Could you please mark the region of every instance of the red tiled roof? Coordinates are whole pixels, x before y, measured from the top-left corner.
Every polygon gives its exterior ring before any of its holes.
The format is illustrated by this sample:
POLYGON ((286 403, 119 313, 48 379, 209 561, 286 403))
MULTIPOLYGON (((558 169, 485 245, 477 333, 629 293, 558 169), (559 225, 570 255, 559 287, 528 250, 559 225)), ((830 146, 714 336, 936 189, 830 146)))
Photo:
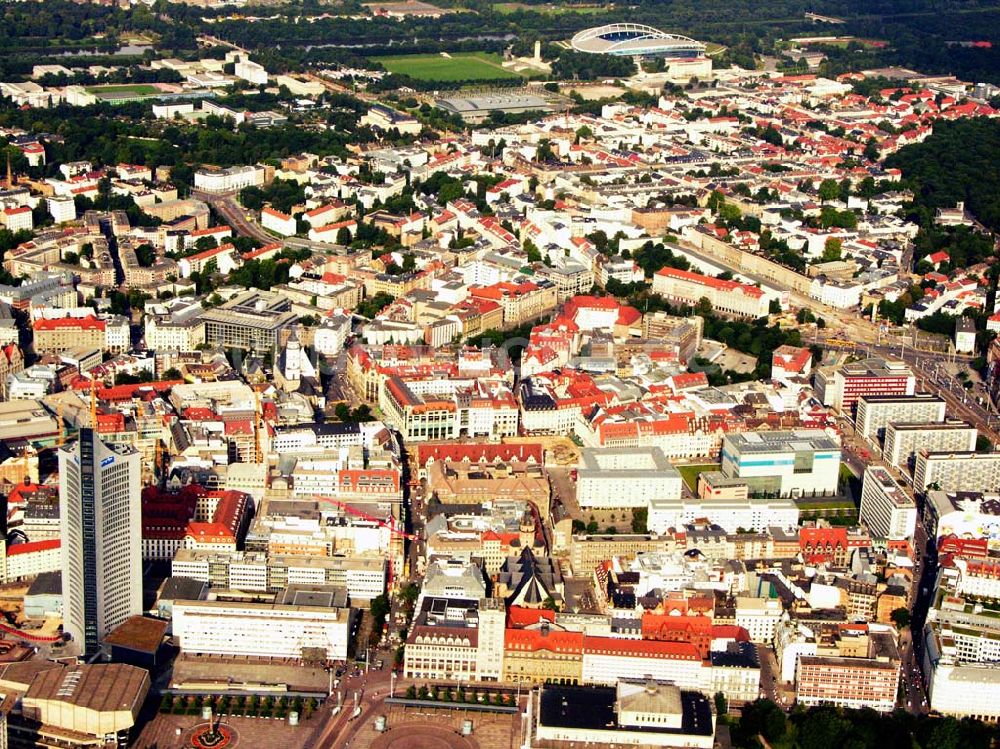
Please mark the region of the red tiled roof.
POLYGON ((563 653, 579 654, 583 653, 585 636, 580 632, 567 632, 550 630, 546 632, 538 629, 506 629, 504 635, 504 650, 531 651, 547 650, 563 653))
POLYGON ((66 317, 52 319, 40 318, 34 321, 33 328, 36 331, 47 331, 65 329, 94 330, 105 330, 105 321, 99 319, 94 316, 87 316, 82 318, 66 317))
POLYGON ((668 267, 664 267, 655 273, 659 276, 671 277, 723 291, 734 291, 739 289, 750 296, 758 298, 763 295, 763 291, 757 287, 732 281, 715 278, 691 272, 668 267))
POLYGON ((588 636, 584 638, 583 653, 628 657, 655 658, 664 658, 702 661, 701 656, 696 646, 686 642, 678 642, 647 640, 633 640, 605 637, 588 636))
POLYGON ((45 540, 15 544, 8 547, 6 552, 7 556, 38 552, 60 548, 61 543, 59 539, 45 540))

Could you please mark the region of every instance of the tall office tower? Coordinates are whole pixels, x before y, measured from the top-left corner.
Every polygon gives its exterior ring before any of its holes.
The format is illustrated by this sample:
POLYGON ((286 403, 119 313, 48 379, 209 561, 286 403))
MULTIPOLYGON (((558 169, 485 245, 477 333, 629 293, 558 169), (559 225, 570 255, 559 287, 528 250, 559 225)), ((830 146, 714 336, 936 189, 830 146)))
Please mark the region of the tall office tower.
POLYGON ((86 654, 97 653, 104 636, 131 616, 141 613, 142 593, 140 493, 141 457, 139 452, 129 446, 110 446, 101 441, 95 429, 83 428, 76 442, 67 445, 59 450, 61 547, 62 551, 64 629, 86 654))

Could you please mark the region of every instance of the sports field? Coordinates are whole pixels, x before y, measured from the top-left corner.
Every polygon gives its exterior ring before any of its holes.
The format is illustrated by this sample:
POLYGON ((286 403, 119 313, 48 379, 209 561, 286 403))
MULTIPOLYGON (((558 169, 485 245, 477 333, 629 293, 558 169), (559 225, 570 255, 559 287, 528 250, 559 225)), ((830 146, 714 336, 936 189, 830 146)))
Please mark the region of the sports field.
POLYGON ((429 81, 496 80, 521 78, 518 74, 501 67, 501 57, 497 54, 481 52, 479 53, 456 53, 446 57, 440 54, 405 55, 373 58, 379 62, 391 73, 404 74, 416 79, 429 81))
POLYGON ((93 94, 132 94, 138 96, 149 96, 158 94, 161 91, 156 87, 150 84, 123 84, 119 85, 101 85, 86 87, 87 92, 93 94))

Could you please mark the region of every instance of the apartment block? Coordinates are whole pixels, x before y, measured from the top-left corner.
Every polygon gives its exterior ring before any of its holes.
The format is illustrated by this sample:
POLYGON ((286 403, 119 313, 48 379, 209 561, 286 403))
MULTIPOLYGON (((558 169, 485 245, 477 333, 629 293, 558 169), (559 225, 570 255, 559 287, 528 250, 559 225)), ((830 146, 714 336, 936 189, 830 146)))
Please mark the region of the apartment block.
POLYGON ((265 169, 257 164, 247 166, 236 166, 224 169, 206 167, 196 170, 194 174, 194 187, 205 192, 220 193, 237 191, 246 187, 263 185, 265 180, 265 169))
POLYGON ((979 430, 962 421, 947 421, 939 423, 890 423, 886 429, 883 456, 887 462, 902 469, 909 469, 917 451, 922 449, 931 452, 974 452, 979 430))
POLYGON ((874 465, 868 467, 864 473, 860 506, 860 518, 872 532, 873 536, 892 540, 912 538, 915 531, 917 519, 917 508, 912 498, 907 495, 886 469, 874 465))
POLYGON ((916 423, 923 424, 940 423, 945 420, 946 405, 943 399, 935 395, 921 393, 907 396, 861 395, 856 402, 855 429, 863 437, 872 439, 881 438, 890 423, 916 423))
POLYGON ((728 281, 668 267, 665 267, 656 272, 653 279, 652 290, 670 301, 694 306, 703 298, 707 298, 715 310, 724 314, 755 318, 767 316, 769 309, 769 299, 759 287, 732 281, 728 281))
POLYGON ((914 473, 914 486, 916 491, 923 491, 929 486, 946 492, 963 491, 996 492, 1000 487, 1000 452, 992 453, 958 452, 931 452, 923 449, 917 452, 914 473))

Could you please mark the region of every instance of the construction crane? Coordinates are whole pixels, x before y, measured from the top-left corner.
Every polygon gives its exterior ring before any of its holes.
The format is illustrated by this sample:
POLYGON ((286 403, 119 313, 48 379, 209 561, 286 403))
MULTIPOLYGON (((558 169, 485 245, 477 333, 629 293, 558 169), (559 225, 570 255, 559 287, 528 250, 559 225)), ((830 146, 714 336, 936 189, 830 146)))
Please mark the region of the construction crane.
POLYGON ((57 424, 59 430, 57 440, 57 447, 61 447, 64 445, 66 434, 65 423, 63 420, 63 415, 65 402, 64 399, 60 398, 57 409, 57 424))
POLYGON ((316 501, 334 505, 343 511, 368 521, 373 522, 380 526, 389 530, 391 535, 403 538, 407 540, 419 540, 419 536, 405 532, 401 529, 396 527, 396 520, 390 513, 387 520, 376 517, 331 497, 323 496, 315 496, 316 501))
MULTIPOLYGON (((420 540, 418 535, 408 533, 401 529, 396 527, 396 518, 390 513, 387 520, 378 518, 331 497, 325 496, 315 496, 316 501, 336 506, 344 512, 374 523, 390 532, 390 536, 412 541, 420 540)), ((394 567, 391 553, 388 558, 388 576, 387 585, 391 590, 394 580, 394 567)))
POLYGON ((96 432, 98 428, 97 421, 97 402, 96 379, 92 373, 90 376, 90 425, 96 432))
POLYGON ((256 388, 254 392, 255 398, 254 434, 255 440, 255 462, 259 464, 263 463, 263 453, 261 441, 261 435, 263 427, 263 422, 260 395, 256 388))

